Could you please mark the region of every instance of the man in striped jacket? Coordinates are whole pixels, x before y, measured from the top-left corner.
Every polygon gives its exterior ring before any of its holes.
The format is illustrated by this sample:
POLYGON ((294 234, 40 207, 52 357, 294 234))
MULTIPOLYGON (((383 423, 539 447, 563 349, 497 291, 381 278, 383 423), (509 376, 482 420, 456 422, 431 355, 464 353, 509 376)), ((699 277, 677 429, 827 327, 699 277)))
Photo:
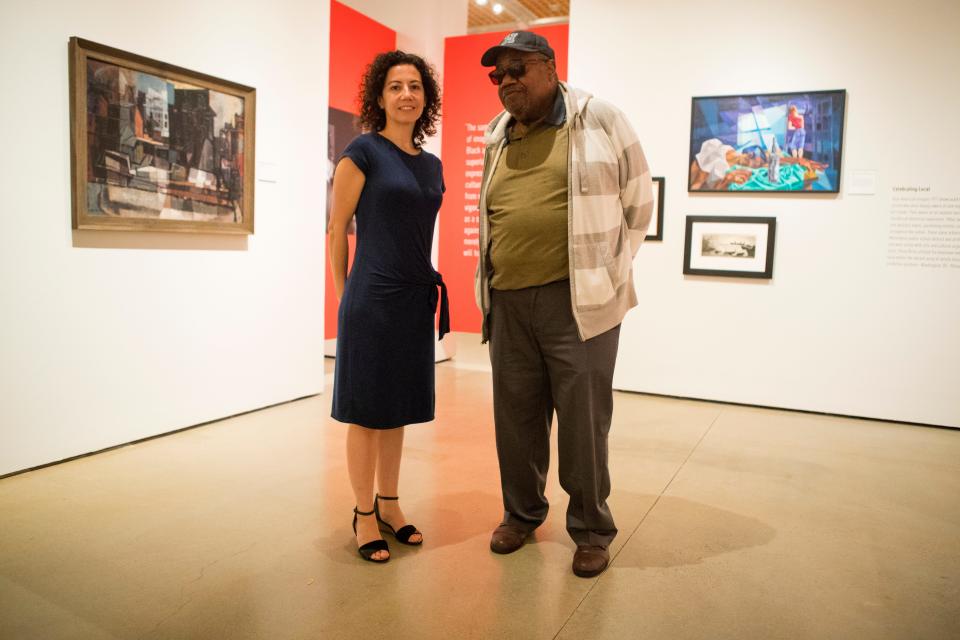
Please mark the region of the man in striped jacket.
POLYGON ((613 406, 612 381, 622 318, 637 303, 631 262, 645 236, 653 212, 652 185, 646 160, 634 131, 622 113, 613 106, 558 81, 554 53, 543 36, 518 30, 484 53, 481 64, 495 68, 489 74, 505 109, 487 127, 483 177, 480 195, 480 258, 476 280, 477 301, 483 315, 483 341, 489 341, 493 373, 495 430, 505 514, 491 538, 491 549, 498 553, 513 553, 545 518, 549 506, 544 494, 549 458, 549 439, 553 412, 557 413, 560 483, 569 496, 566 528, 577 546, 573 561, 573 573, 586 578, 600 574, 609 562, 608 546, 618 532, 606 500, 611 490, 606 450, 613 406))

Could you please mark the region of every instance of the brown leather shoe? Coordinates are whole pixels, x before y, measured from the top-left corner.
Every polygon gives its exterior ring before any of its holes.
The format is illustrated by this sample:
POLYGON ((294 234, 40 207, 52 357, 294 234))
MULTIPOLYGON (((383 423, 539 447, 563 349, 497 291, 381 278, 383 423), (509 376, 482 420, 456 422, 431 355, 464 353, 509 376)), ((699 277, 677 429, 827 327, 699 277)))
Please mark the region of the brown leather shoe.
POLYGON ((606 546, 592 545, 578 545, 578 546, 573 558, 572 568, 575 575, 586 578, 594 577, 600 574, 607 568, 609 561, 609 553, 606 546))
POLYGON ((508 554, 517 550, 522 547, 528 534, 527 532, 517 527, 506 524, 500 524, 494 531, 491 537, 490 548, 493 552, 500 554, 508 554))

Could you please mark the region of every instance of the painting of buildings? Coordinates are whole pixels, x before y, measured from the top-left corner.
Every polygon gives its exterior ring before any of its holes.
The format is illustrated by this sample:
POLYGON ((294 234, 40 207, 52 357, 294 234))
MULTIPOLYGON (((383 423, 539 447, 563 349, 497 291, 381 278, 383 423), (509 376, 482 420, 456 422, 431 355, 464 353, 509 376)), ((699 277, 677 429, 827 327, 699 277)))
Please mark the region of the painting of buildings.
POLYGON ((74 168, 78 187, 82 171, 82 209, 79 217, 87 222, 152 220, 151 228, 163 229, 163 221, 207 223, 207 227, 175 225, 173 231, 229 226, 252 230, 252 193, 252 180, 246 180, 252 167, 248 148, 248 98, 183 80, 180 74, 148 73, 140 64, 127 65, 88 54, 82 59, 85 82, 82 88, 83 118, 81 125, 84 133, 81 167, 74 168))

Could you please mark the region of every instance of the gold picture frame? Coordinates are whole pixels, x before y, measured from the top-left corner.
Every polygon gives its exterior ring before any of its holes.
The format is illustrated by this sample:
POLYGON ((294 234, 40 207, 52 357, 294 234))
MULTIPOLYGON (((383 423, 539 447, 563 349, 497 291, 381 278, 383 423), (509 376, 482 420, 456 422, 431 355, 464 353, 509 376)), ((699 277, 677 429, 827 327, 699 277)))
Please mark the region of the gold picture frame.
POLYGON ((72 224, 74 229, 250 234, 254 232, 254 194, 256 89, 79 38, 69 40, 71 129, 72 224))

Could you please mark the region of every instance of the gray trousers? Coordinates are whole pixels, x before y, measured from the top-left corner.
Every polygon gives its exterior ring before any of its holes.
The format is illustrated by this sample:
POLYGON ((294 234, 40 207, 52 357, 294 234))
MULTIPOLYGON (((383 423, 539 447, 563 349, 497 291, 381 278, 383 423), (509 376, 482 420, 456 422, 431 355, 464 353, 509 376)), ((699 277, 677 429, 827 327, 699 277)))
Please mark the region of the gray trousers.
POLYGON ((553 413, 557 413, 560 484, 569 496, 566 518, 567 531, 577 544, 608 545, 618 533, 606 500, 610 492, 607 443, 613 408, 612 382, 619 339, 619 326, 589 340, 581 342, 571 308, 570 283, 566 280, 546 285, 511 291, 493 290, 489 323, 489 343, 493 377, 494 417, 504 510, 503 522, 530 532, 544 521, 549 507, 544 492, 549 462, 549 443, 553 413))

